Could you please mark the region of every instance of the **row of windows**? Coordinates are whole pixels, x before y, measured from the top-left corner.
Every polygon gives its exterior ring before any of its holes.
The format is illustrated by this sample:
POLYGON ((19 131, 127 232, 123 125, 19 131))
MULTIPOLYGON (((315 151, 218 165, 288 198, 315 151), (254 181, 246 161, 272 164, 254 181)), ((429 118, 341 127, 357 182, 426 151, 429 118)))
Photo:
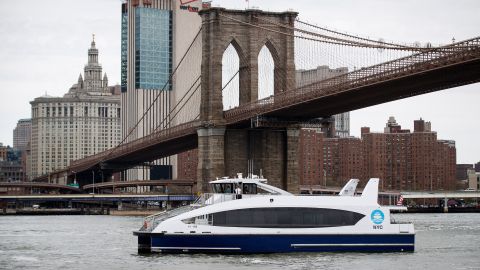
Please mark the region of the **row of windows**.
MULTIPOLYGON (((63 114, 59 110, 57 114, 55 110, 52 110, 51 114, 49 108, 47 108, 46 112, 45 112, 40 115, 37 112, 35 108, 32 113, 32 114, 34 118, 46 117, 50 118, 51 117, 68 117, 89 116, 93 117, 97 116, 97 115, 93 115, 88 113, 88 107, 84 107, 83 114, 79 114, 80 110, 76 110, 75 114, 72 108, 71 109, 69 114, 66 110, 63 114)), ((98 114, 98 117, 109 117, 114 118, 112 117, 120 118, 120 108, 117 108, 117 112, 115 116, 114 112, 113 112, 101 114, 98 114)), ((105 108, 98 108, 101 109, 107 109, 105 108)))
MULTIPOLYGON (((170 11, 153 9, 137 8, 135 15, 136 19, 135 44, 136 57, 135 84, 136 88, 149 89, 162 89, 168 81, 171 71, 171 51, 172 47, 171 32, 171 21, 172 17, 170 11)), ((171 89, 168 84, 166 89, 171 89)))
MULTIPOLYGON (((303 228, 326 227, 351 226, 355 224, 365 216, 359 213, 349 211, 333 209, 313 208, 289 207, 274 207, 270 208, 258 208, 242 209, 213 213, 207 217, 212 226, 239 227, 281 228, 303 228)), ((183 220, 187 223, 192 220, 183 220)))

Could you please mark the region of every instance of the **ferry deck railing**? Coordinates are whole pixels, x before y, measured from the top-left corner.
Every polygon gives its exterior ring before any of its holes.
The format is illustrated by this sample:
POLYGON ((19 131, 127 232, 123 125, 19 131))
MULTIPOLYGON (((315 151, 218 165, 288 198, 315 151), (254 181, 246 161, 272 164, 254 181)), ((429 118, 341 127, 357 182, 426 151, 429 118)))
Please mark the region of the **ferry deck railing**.
MULTIPOLYGON (((218 193, 204 193, 200 196, 199 196, 195 202, 189 205, 184 206, 170 210, 168 210, 155 214, 148 216, 144 219, 144 223, 139 231, 146 232, 151 232, 161 222, 167 219, 192 210, 206 206, 228 201, 237 200, 237 194, 231 193, 220 194, 218 193)), ((271 196, 277 194, 265 193, 258 193, 254 194, 242 194, 240 199, 253 197, 260 196, 271 196)), ((208 221, 210 224, 211 220, 208 221)))

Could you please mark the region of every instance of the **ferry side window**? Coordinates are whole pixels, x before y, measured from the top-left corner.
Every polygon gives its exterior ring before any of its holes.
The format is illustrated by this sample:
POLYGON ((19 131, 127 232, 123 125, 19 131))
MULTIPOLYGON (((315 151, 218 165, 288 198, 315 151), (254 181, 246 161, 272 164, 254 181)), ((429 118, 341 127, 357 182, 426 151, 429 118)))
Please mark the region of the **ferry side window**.
POLYGON ((256 188, 256 184, 243 184, 243 194, 256 194, 257 192, 256 188))
POLYGON ((224 193, 233 193, 232 186, 232 184, 225 184, 224 187, 224 193))
POLYGON ((241 193, 246 194, 251 194, 249 187, 249 185, 247 184, 243 184, 243 192, 241 193))

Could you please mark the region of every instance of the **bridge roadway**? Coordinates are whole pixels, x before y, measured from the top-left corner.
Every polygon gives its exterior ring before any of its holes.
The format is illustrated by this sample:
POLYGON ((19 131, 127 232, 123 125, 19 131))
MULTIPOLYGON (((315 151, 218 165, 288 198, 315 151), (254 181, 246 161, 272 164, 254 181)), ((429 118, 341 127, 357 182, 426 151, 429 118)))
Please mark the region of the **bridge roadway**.
MULTIPOLYGON (((248 103, 224 112, 225 124, 228 128, 244 128, 250 126, 250 121, 258 116, 286 119, 311 119, 379 104, 408 97, 478 82, 480 81, 480 37, 453 44, 451 48, 438 51, 434 49, 370 67, 364 68, 326 80, 299 88, 278 93, 268 98, 248 103)), ((211 123, 195 120, 183 124, 159 131, 150 135, 112 149, 73 162, 68 168, 52 173, 57 176, 79 174, 87 175, 91 170, 100 170, 112 172, 122 171, 147 161, 151 161, 198 147, 197 130, 202 127, 211 127, 211 123)), ((48 176, 36 178, 36 181, 47 180, 48 176)))
POLYGON ((0 188, 30 188, 38 188, 54 190, 54 189, 61 190, 70 191, 78 193, 84 192, 80 189, 75 187, 65 185, 49 183, 37 182, 0 182, 0 188))
MULTIPOLYGON (((0 201, 10 202, 15 201, 68 201, 77 202, 100 201, 192 201, 196 199, 196 196, 192 194, 171 195, 139 194, 61 194, 57 195, 0 195, 0 201)), ((480 191, 453 191, 447 192, 443 191, 423 192, 409 192, 389 191, 379 192, 379 196, 389 197, 393 197, 395 201, 397 196, 402 195, 404 199, 440 199, 447 200, 450 198, 480 198, 480 191)), ((335 187, 307 186, 301 186, 301 191, 309 191, 327 193, 338 193, 340 188, 335 187)), ((195 183, 185 181, 185 186, 190 186, 195 183)), ((110 187, 113 183, 105 183, 104 187, 110 187)), ((357 193, 361 194, 362 190, 360 188, 357 193)), ((149 182, 147 181, 134 181, 137 182, 149 182)))
POLYGON ((181 186, 188 187, 192 188, 197 182, 190 180, 137 180, 135 181, 125 181, 107 182, 92 184, 85 185, 81 188, 84 190, 93 189, 93 188, 98 189, 106 189, 121 188, 128 187, 151 186, 181 186))
POLYGON ((443 210, 445 213, 449 212, 448 203, 448 199, 459 198, 463 199, 468 198, 476 198, 476 199, 480 198, 480 191, 440 191, 430 192, 426 191, 424 192, 403 192, 401 193, 404 199, 442 199, 444 203, 443 204, 443 210))
MULTIPOLYGON (((480 198, 480 191, 430 191, 410 192, 394 190, 390 190, 388 191, 380 191, 379 194, 381 196, 401 196, 405 199, 429 199, 436 198, 434 199, 457 198, 480 198)), ((339 193, 342 187, 327 187, 316 185, 308 186, 310 185, 303 185, 299 187, 302 192, 314 193, 318 192, 323 193, 339 193)), ((357 193, 361 194, 364 189, 357 189, 357 193)))
POLYGON ((83 193, 87 190, 95 188, 95 190, 110 189, 123 188, 127 187, 154 186, 162 186, 169 187, 167 186, 184 187, 190 187, 190 194, 193 194, 193 187, 197 182, 190 180, 154 180, 144 181, 136 180, 138 181, 134 181, 106 182, 102 182, 83 186, 82 189, 70 186, 65 185, 48 183, 38 182, 0 182, 0 188, 18 188, 31 189, 33 188, 45 190, 55 190, 71 192, 78 193, 83 193))
POLYGON ((132 202, 141 201, 192 201, 196 199, 196 196, 191 194, 169 195, 136 194, 64 194, 60 195, 0 195, 0 202, 5 201, 5 202, 26 201, 45 201, 88 202, 93 202, 106 201, 111 202, 128 201, 132 202))
POLYGON ((402 195, 404 199, 431 199, 433 198, 437 199, 458 198, 480 198, 480 192, 478 191, 451 191, 447 192, 443 191, 437 191, 433 192, 401 192, 402 195))

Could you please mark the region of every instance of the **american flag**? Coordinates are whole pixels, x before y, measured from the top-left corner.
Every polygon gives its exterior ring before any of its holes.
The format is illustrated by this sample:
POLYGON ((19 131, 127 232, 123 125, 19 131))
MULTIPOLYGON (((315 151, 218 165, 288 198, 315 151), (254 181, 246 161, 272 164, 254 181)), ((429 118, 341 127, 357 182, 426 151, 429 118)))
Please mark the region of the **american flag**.
POLYGON ((396 204, 398 206, 403 206, 403 197, 401 194, 396 204))

